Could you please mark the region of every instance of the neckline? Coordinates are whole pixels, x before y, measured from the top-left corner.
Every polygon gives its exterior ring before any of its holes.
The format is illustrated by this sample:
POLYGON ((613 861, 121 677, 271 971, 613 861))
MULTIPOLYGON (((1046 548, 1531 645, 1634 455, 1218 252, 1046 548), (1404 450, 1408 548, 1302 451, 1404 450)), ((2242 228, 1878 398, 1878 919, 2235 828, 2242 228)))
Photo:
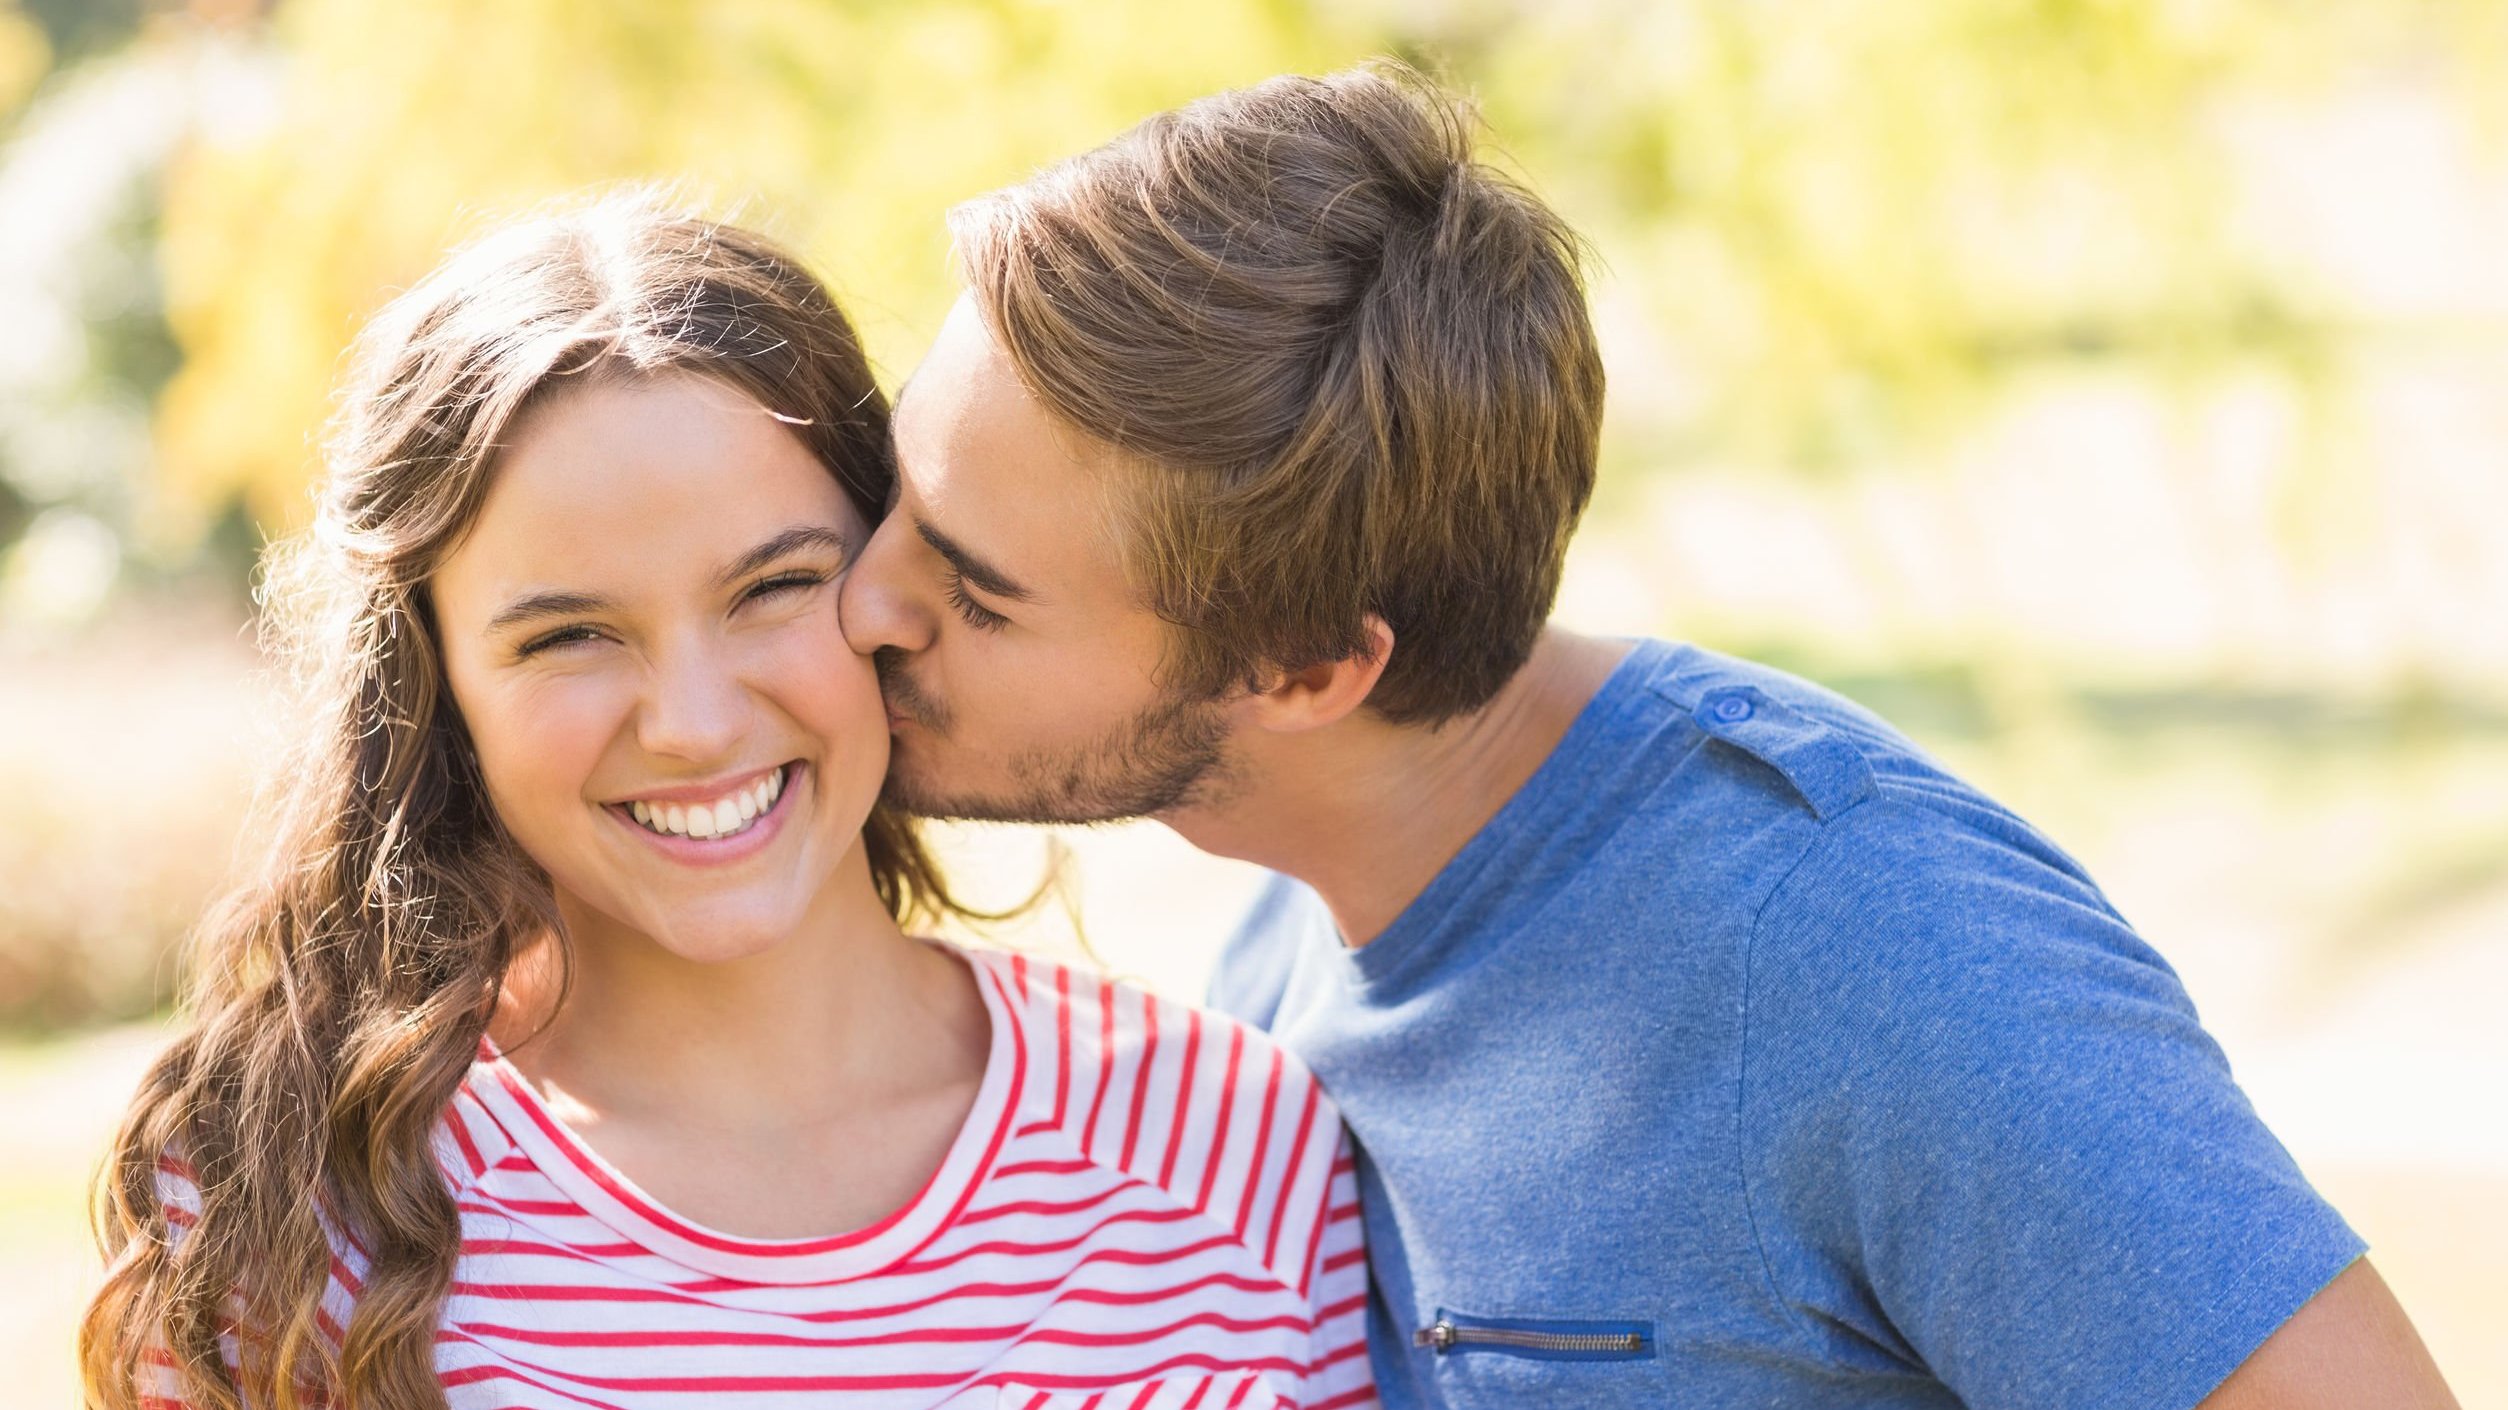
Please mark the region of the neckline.
POLYGON ((1333 931, 1333 947, 1356 986, 1382 995, 1468 942, 1479 929, 1456 914, 1515 873, 1525 851, 1547 843, 1552 812, 1581 801, 1582 793, 1564 783, 1602 739, 1606 738, 1623 702, 1642 687, 1677 650, 1671 643, 1639 637, 1580 709, 1548 756, 1398 915, 1367 945, 1351 948, 1333 931))
POLYGON ((896 1210, 868 1226, 833 1234, 789 1239, 753 1238, 719 1231, 673 1212, 609 1162, 551 1112, 536 1090, 495 1044, 483 1037, 470 1088, 542 1173, 585 1212, 646 1249, 694 1270, 754 1284, 819 1284, 843 1281, 886 1269, 930 1243, 963 1211, 1008 1140, 1019 1080, 1014 1023, 992 967, 958 945, 930 941, 966 967, 985 1005, 990 1028, 984 1073, 976 1097, 941 1164, 917 1194, 896 1210))

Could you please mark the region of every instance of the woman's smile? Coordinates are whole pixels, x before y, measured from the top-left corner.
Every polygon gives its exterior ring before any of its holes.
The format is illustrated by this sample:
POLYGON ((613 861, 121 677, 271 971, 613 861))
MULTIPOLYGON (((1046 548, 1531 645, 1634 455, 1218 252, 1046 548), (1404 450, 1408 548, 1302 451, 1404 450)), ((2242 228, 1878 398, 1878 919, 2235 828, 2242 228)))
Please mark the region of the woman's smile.
POLYGON ((782 830, 794 784, 806 782, 806 765, 798 760, 739 776, 723 784, 682 785, 644 790, 625 800, 601 804, 602 809, 672 861, 692 865, 721 864, 745 858, 766 848, 782 830))

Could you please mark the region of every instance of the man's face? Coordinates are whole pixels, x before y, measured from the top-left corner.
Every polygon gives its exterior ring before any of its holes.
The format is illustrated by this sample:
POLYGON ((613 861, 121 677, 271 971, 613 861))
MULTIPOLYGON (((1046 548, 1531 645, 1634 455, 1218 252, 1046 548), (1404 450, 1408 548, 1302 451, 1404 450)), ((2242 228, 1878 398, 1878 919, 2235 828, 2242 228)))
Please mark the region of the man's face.
POLYGON ((843 585, 842 620, 853 650, 873 656, 888 709, 893 750, 886 797, 923 815, 1024 822, 1086 822, 1165 813, 1207 798, 1225 770, 1228 723, 1219 702, 1173 697, 1155 679, 1170 628, 1145 607, 1123 572, 1110 505, 1124 474, 1113 449, 1058 423, 1028 393, 971 300, 961 298, 899 402, 895 422, 899 496, 843 585))

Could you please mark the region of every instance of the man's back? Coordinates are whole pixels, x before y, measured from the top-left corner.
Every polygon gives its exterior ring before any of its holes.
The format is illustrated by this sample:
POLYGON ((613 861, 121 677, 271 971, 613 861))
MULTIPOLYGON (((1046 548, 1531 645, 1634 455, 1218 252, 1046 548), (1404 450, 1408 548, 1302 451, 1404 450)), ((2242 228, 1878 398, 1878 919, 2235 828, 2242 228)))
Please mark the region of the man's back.
POLYGON ((2361 1252, 2359 1239, 2316 1197, 2240 1096, 2173 975, 2059 850, 1856 707, 1784 674, 1694 649, 1646 642, 1630 655, 1540 771, 1380 937, 1349 951, 1311 891, 1275 882, 1223 958, 1213 1003, 1274 1030, 1335 1092, 1359 1142, 1376 1287, 1374 1353, 1387 1405, 2190 1406, 2361 1252))

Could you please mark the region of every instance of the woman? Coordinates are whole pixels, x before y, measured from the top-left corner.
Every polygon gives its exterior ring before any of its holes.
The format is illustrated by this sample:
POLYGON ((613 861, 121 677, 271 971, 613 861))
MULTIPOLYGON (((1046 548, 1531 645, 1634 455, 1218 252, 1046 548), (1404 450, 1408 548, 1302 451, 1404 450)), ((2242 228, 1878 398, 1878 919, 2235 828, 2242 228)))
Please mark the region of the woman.
POLYGON ((1305 1405, 1367 1404, 1358 1224, 1336 1116, 1301 1069, 1236 1025, 1049 965, 910 938, 903 927, 954 907, 906 819, 879 806, 888 729, 874 673, 840 638, 835 588, 891 487, 885 407, 842 314, 793 260, 753 235, 616 200, 492 236, 401 298, 366 336, 316 529, 277 594, 305 620, 295 653, 320 688, 321 722, 273 796, 270 866, 205 926, 189 1026, 142 1084, 103 1181, 108 1273, 82 1334, 89 1400, 102 1406, 1305 1405))

